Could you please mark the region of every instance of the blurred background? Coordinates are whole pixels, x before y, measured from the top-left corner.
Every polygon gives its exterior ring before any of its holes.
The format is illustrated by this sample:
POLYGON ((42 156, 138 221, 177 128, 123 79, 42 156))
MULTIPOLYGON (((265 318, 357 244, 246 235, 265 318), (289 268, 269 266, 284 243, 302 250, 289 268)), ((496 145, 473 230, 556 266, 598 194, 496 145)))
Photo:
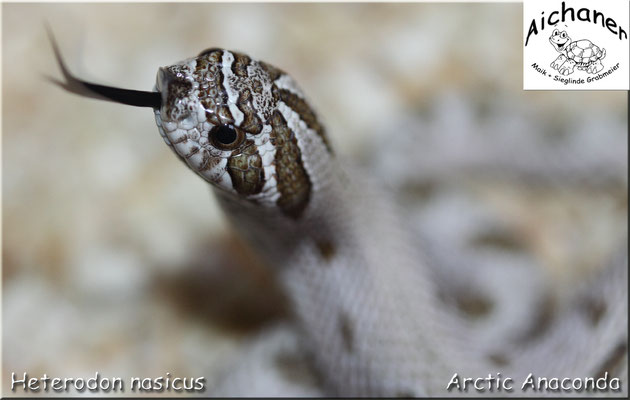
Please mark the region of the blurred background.
POLYGON ((562 292, 602 265, 627 241, 627 94, 623 92, 523 92, 522 87, 522 17, 520 4, 2 4, 2 303, 3 387, 5 396, 11 372, 55 376, 143 376, 208 377, 220 375, 244 344, 262 328, 286 319, 287 301, 263 265, 232 235, 205 183, 180 163, 159 137, 151 111, 69 95, 45 79, 60 76, 43 24, 48 21, 72 72, 88 80, 133 89, 150 90, 158 69, 214 46, 239 50, 290 72, 307 94, 324 121, 338 154, 379 178, 387 178, 423 225, 419 229, 429 242, 459 235, 466 223, 465 210, 487 210, 507 228, 476 237, 483 248, 518 248, 542 266, 553 289, 562 292))

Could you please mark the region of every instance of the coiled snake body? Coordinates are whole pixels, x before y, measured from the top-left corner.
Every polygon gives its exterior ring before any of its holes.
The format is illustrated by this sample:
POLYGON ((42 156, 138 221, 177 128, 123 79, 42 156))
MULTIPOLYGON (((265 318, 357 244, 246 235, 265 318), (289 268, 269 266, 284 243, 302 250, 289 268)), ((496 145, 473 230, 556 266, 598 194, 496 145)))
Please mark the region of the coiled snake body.
POLYGON ((596 327, 588 326, 577 310, 571 310, 542 338, 525 346, 505 340, 488 345, 481 331, 455 313, 439 297, 434 275, 426 264, 430 262, 415 242, 391 194, 376 182, 343 165, 333 153, 324 129, 295 82, 283 71, 239 53, 220 49, 208 49, 198 56, 159 70, 155 92, 137 92, 97 85, 78 80, 67 71, 55 47, 68 90, 132 105, 153 107, 158 128, 165 142, 189 168, 210 183, 233 224, 278 274, 290 296, 300 331, 326 393, 356 396, 370 395, 387 396, 462 395, 445 389, 455 373, 463 377, 484 377, 497 372, 518 382, 532 372, 535 376, 598 377, 606 372, 611 376, 625 373, 626 319, 625 312, 627 256, 621 257, 578 296, 593 295, 605 302, 606 311, 596 327))

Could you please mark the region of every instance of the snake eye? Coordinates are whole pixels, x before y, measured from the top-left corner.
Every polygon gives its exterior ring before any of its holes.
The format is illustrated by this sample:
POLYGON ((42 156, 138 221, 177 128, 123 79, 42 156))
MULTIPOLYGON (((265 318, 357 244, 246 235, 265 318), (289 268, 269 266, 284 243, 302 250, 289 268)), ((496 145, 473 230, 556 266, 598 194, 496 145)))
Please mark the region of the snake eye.
POLYGON ((239 146, 244 138, 243 133, 233 127, 226 125, 217 125, 212 128, 209 135, 210 136, 210 140, 214 146, 222 150, 230 150, 235 148, 239 146))
POLYGON ((563 31, 561 34, 562 39, 563 38, 566 38, 567 36, 566 32, 563 31))
POLYGON ((553 33, 552 31, 552 36, 557 36, 559 34, 559 30, 558 29, 554 29, 553 33))

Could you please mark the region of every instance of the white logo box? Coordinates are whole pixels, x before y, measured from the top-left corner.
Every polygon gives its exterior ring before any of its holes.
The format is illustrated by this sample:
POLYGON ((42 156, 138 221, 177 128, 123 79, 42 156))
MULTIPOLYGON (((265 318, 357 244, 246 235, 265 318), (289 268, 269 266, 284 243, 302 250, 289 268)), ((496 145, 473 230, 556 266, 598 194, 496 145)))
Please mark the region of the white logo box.
POLYGON ((575 0, 525 0, 523 4, 523 90, 629 90, 630 72, 630 25, 630 2, 626 0, 603 0, 597 1, 575 0))

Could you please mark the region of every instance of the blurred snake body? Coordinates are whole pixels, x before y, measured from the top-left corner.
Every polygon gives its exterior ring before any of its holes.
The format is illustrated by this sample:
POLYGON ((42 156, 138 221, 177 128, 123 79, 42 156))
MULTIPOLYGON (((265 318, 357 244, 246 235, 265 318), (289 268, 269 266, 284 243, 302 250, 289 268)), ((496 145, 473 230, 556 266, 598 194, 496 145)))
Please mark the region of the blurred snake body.
MULTIPOLYGON (((304 344, 326 394, 349 396, 395 396, 462 395, 463 377, 511 377, 516 395, 527 376, 585 378, 622 376, 625 385, 626 343, 627 256, 617 260, 576 295, 597 300, 604 310, 593 325, 578 308, 568 310, 543 337, 527 343, 505 340, 488 345, 480 329, 461 316, 442 300, 425 255, 417 245, 392 194, 376 181, 341 163, 332 151, 325 130, 297 84, 282 70, 237 52, 213 48, 194 57, 159 70, 154 92, 129 91, 79 81, 68 72, 55 47, 66 82, 59 83, 68 90, 131 105, 153 107, 160 135, 181 161, 212 186, 223 208, 239 232, 275 270, 288 293, 304 344)), ((510 393, 497 389, 477 392, 481 395, 510 393)), ((464 392, 476 394, 471 385, 464 392)))

